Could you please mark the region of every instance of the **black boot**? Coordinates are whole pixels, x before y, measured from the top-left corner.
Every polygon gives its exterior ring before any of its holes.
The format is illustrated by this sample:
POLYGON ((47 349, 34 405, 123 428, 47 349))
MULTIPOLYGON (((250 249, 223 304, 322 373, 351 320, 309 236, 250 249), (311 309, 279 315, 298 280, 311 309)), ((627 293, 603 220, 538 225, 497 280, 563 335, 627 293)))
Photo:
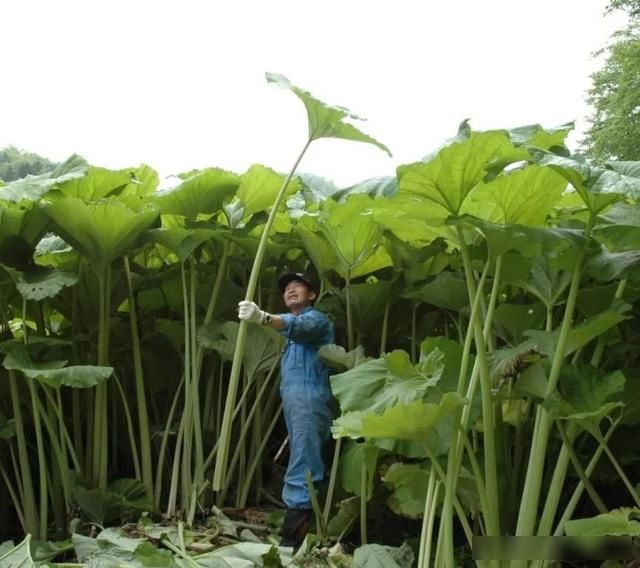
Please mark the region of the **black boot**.
POLYGON ((307 533, 312 512, 312 509, 287 509, 285 513, 282 529, 282 539, 279 546, 288 547, 293 547, 295 552, 301 546, 307 533))

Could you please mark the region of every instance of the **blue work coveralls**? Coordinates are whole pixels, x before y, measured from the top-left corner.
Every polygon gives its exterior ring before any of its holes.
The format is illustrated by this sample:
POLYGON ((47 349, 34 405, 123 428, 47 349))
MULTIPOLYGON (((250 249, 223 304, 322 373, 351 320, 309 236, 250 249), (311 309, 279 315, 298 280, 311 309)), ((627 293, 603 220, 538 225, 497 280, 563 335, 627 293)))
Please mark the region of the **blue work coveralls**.
POLYGON ((307 480, 307 471, 311 472, 314 483, 322 481, 324 477, 323 447, 331 435, 330 428, 333 420, 332 397, 329 380, 329 368, 317 357, 320 346, 335 343, 333 325, 325 314, 308 305, 300 314, 280 314, 286 326, 281 332, 287 339, 282 358, 280 392, 283 404, 283 410, 289 437, 290 458, 285 476, 282 497, 288 509, 310 509, 312 505, 307 480))

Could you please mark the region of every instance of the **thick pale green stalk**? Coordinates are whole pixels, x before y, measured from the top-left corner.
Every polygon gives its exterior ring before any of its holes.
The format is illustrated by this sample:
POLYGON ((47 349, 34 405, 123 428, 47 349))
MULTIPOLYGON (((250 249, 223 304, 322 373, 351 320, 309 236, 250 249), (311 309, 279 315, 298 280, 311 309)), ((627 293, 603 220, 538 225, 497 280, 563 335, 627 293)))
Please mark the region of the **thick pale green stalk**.
MULTIPOLYGON (((0 473, 4 481, 8 491, 19 521, 25 533, 28 532, 25 519, 25 516, 22 510, 21 504, 22 502, 12 483, 4 466, 0 459, 0 473)), ((16 476, 18 476, 18 471, 16 471, 16 476)))
POLYGON ((361 465, 361 478, 360 489, 361 493, 360 504, 360 526, 361 544, 367 544, 368 541, 367 536, 367 518, 368 478, 367 473, 366 460, 363 459, 361 465))
POLYGON ((164 461, 166 454, 166 450, 168 442, 169 433, 170 433, 174 415, 178 405, 179 397, 184 379, 184 375, 183 375, 177 387, 167 418, 164 429, 158 454, 158 461, 156 469, 154 502, 156 507, 160 508, 160 503, 162 488, 162 481, 164 469, 164 461))
POLYGON ((204 483, 204 454, 202 436, 200 392, 199 386, 200 380, 200 362, 198 358, 197 335, 196 300, 196 290, 197 276, 195 262, 192 256, 190 258, 191 285, 190 290, 190 308, 191 312, 190 317, 191 356, 192 374, 191 372, 192 386, 193 437, 194 438, 195 458, 193 478, 197 488, 201 487, 204 483))
POLYGON ((39 513, 40 519, 40 524, 39 531, 33 536, 37 535, 38 540, 47 540, 48 514, 48 506, 47 461, 44 447, 44 443, 40 418, 40 412, 38 408, 37 391, 33 379, 26 378, 31 396, 32 408, 37 448, 39 472, 40 502, 40 509, 39 513))
POLYGON ((24 424, 15 372, 13 370, 9 370, 10 389, 13 411, 18 449, 18 457, 20 468, 21 490, 25 516, 25 532, 36 535, 39 530, 39 524, 35 496, 25 433, 24 424))
POLYGON ((123 260, 128 290, 129 310, 129 320, 130 324, 136 393, 139 438, 140 442, 141 464, 142 481, 149 499, 153 498, 153 484, 152 461, 151 444, 148 415, 141 354, 136 305, 129 262, 126 255, 123 260))
MULTIPOLYGON (((562 536, 565 524, 572 516, 585 488, 582 482, 579 482, 574 491, 563 513, 554 533, 554 536, 562 536)), ((606 445, 612 436, 621 419, 619 417, 612 425, 604 436, 604 444, 600 444, 596 450, 585 470, 586 477, 589 478, 595 469, 606 445)))
MULTIPOLYGON (((442 536, 441 542, 444 547, 453 549, 453 499, 455 495, 459 470, 461 466, 463 454, 462 449, 462 428, 453 428, 450 435, 450 443, 447 464, 447 474, 445 484, 445 495, 442 510, 442 522, 438 531, 442 536)), ((473 334, 473 322, 479 317, 480 307, 480 299, 488 271, 488 262, 484 270, 477 288, 471 301, 471 309, 470 320, 465 339, 458 381, 458 394, 463 395, 465 388, 468 371, 473 334)), ((453 413, 453 424, 461 424, 465 422, 463 410, 459 409, 453 413)))
POLYGON ((564 447, 566 447, 568 453, 572 464, 581 482, 584 486, 588 494, 600 515, 609 511, 598 494, 585 472, 573 448, 571 439, 559 420, 555 422, 562 439, 564 447))
MULTIPOLYGON (((534 536, 536 528, 535 526, 537 517, 548 444, 553 420, 545 409, 539 405, 537 412, 531 448, 516 530, 516 536, 534 536)), ((572 326, 573 317, 581 276, 584 251, 580 250, 574 268, 564 314, 548 379, 545 398, 555 390, 564 361, 568 336, 572 326)), ((560 492, 563 487, 551 487, 550 492, 560 492)), ((589 236, 592 219, 585 230, 585 235, 589 236)))
MULTIPOLYGON (((267 388, 278 367, 279 361, 276 359, 258 392, 247 416, 243 422, 241 430, 239 435, 236 439, 236 448, 228 469, 228 475, 223 489, 220 494, 220 502, 224 503, 228 491, 230 487, 233 474, 243 451, 246 438, 250 427, 253 423, 253 418, 262 405, 262 399, 267 388)), ((244 479, 244 476, 238 476, 239 479, 244 479)))
MULTIPOLYGON (((557 514, 557 510, 560 500, 562 494, 560 489, 564 487, 568 465, 571 455, 572 447, 564 443, 559 454, 550 487, 552 488, 546 500, 544 510, 540 520, 539 527, 537 533, 540 536, 547 536, 551 534, 553 523, 557 514)), ((594 368, 599 366, 604 350, 605 340, 602 334, 598 340, 591 359, 591 364, 594 368)), ((616 292, 614 296, 614 300, 620 299, 623 295, 626 284, 626 278, 619 282, 616 292)), ((573 439, 573 434, 576 430, 576 426, 570 425, 567 439, 573 439)))
MULTIPOLYGON (((181 269, 183 304, 184 332, 184 362, 185 388, 184 409, 181 423, 182 433, 182 446, 176 445, 176 455, 174 459, 176 462, 181 461, 181 483, 182 487, 181 496, 182 510, 187 509, 192 487, 192 458, 193 436, 193 416, 194 394, 192 370, 191 327, 190 323, 191 315, 185 266, 182 262, 181 269), (178 457, 178 452, 181 448, 182 452, 178 457)), ((174 468, 175 476, 179 470, 174 468)))
POLYGON ((141 476, 140 461, 134 431, 133 422, 126 395, 118 378, 116 373, 114 372, 113 376, 118 392, 120 395, 122 406, 124 412, 127 425, 127 430, 131 451, 131 459, 133 463, 135 477, 137 480, 141 480, 141 476))
POLYGON ((388 330, 388 326, 390 311, 390 294, 386 300, 384 313, 382 325, 381 339, 380 346, 380 355, 386 353, 386 349, 388 330))
MULTIPOLYGON (((105 491, 107 484, 108 460, 107 406, 108 393, 107 382, 103 383, 95 387, 93 428, 92 432, 93 446, 87 449, 87 455, 92 455, 91 480, 93 485, 105 491)), ((103 272, 97 273, 99 284, 99 319, 97 364, 101 366, 108 366, 109 330, 110 298, 111 290, 111 270, 108 266, 103 272)))
POLYGON ((340 458, 342 438, 337 438, 335 444, 331 470, 325 503, 324 507, 323 516, 325 524, 329 523, 329 519, 338 472, 339 460, 340 458))
POLYGON ((255 471, 264 451, 268 441, 279 419, 282 412, 282 405, 280 405, 266 430, 262 441, 247 470, 240 492, 240 503, 246 503, 247 498, 251 487, 251 483, 255 471))
POLYGON ((347 316, 347 334, 348 350, 350 351, 355 348, 353 319, 351 301, 350 294, 351 296, 351 281, 350 270, 347 270, 346 276, 345 289, 346 314, 347 316))
POLYGON ((433 537, 433 520, 435 519, 436 505, 434 501, 434 494, 436 494, 436 478, 433 467, 429 472, 429 478, 423 514, 423 518, 420 541, 419 554, 417 568, 428 568, 431 554, 431 549, 433 537))
MULTIPOLYGON (((240 373, 246 344, 247 322, 243 320, 240 324, 230 376, 224 415, 220 436, 220 445, 218 450, 212 485, 214 492, 222 489, 226 472, 232 429, 232 418, 236 397, 241 375, 240 373)), ((309 139, 305 144, 293 167, 282 186, 277 196, 265 226, 255 257, 245 297, 248 302, 253 300, 263 259, 266 251, 269 235, 278 210, 283 200, 290 182, 311 141, 309 139)))
MULTIPOLYGON (((488 536, 500 536, 500 525, 498 504, 499 500, 494 414, 494 402, 483 328, 481 320, 477 317, 469 324, 473 326, 481 389, 483 433, 485 480, 489 502, 492 507, 485 515, 485 523, 488 536)), ((458 232, 468 290, 471 302, 475 296, 475 288, 468 248, 461 228, 459 227, 458 232)))

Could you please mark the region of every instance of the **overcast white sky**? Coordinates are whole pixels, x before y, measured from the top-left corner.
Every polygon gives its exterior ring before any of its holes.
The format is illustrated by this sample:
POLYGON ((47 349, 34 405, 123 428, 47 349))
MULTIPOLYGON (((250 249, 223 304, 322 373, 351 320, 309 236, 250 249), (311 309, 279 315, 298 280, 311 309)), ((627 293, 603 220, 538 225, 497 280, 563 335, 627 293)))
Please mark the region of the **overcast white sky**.
POLYGON ((78 152, 94 164, 115 168, 147 163, 164 175, 213 165, 240 172, 256 161, 283 171, 288 170, 305 141, 306 119, 303 106, 291 93, 266 84, 265 71, 281 73, 328 103, 342 105, 369 119, 359 127, 391 148, 393 159, 371 145, 323 139, 313 144, 300 168, 347 185, 376 175, 392 175, 398 164, 415 161, 454 134, 461 119, 470 118, 474 129, 509 127, 538 122, 550 127, 576 119, 580 131, 588 110, 583 98, 597 64, 591 53, 605 45, 611 33, 623 25, 622 15, 603 16, 607 0, 396 0, 392 1, 360 0, 174 0, 5 0, 2 4, 0 31, 4 53, 0 89, 0 147, 10 144, 59 160, 78 152))

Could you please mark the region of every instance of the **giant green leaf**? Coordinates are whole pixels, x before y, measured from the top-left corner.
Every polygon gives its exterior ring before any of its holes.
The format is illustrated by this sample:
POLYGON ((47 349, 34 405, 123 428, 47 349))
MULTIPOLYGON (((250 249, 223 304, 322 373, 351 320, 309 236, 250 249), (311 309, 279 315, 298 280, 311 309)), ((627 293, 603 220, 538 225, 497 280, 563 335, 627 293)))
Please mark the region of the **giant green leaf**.
POLYGON ((307 252, 318 272, 322 275, 326 274, 330 270, 337 270, 339 266, 338 258, 332 246, 322 232, 316 221, 311 216, 303 216, 296 226, 296 230, 302 241, 307 252))
POLYGON ((0 566, 3 568, 36 568, 36 564, 31 556, 30 545, 31 535, 27 535, 21 543, 7 551, 0 552, 0 566))
POLYGON ((612 411, 624 405, 621 398, 625 383, 625 377, 619 370, 607 375, 595 368, 585 365, 565 367, 562 372, 557 390, 548 397, 544 403, 545 408, 556 418, 574 421, 584 425, 588 422, 597 426, 601 419, 611 414, 612 411))
MULTIPOLYGON (((269 210, 273 205, 278 194, 285 181, 285 176, 276 172, 270 168, 259 164, 254 164, 239 179, 239 185, 236 196, 244 206, 244 214, 246 215, 269 210)), ((286 195, 291 195, 300 190, 301 186, 300 180, 294 177, 288 185, 286 195)))
POLYGON ((346 202, 336 203, 332 200, 327 200, 318 221, 320 228, 335 252, 339 261, 338 270, 343 277, 362 275, 392 264, 391 259, 381 245, 382 240, 382 228, 375 219, 370 209, 372 201, 368 196, 362 194, 351 196, 346 202))
POLYGON ((306 108, 308 120, 309 134, 309 141, 324 138, 336 138, 370 143, 375 145, 391 155, 388 148, 373 138, 363 133, 344 119, 353 119, 357 120, 361 119, 343 107, 330 106, 313 97, 310 93, 295 86, 285 77, 279 74, 267 73, 266 77, 268 82, 290 90, 300 98, 306 108))
POLYGON ((59 184, 58 189, 64 196, 77 198, 87 201, 98 201, 123 189, 131 181, 132 177, 130 172, 126 170, 110 170, 105 168, 90 166, 84 176, 67 181, 65 183, 59 184))
POLYGON ((346 198, 350 195, 360 193, 365 193, 373 198, 384 197, 392 197, 397 193, 398 187, 397 177, 386 176, 388 177, 381 177, 365 180, 347 188, 335 192, 332 196, 336 201, 340 201, 346 198))
MULTIPOLYGON (((353 568, 405 568, 397 562, 387 548, 379 544, 365 544, 354 551, 353 568)), ((411 566, 412 564, 407 565, 411 566)))
POLYGON ((439 205, 431 201, 427 201, 408 195, 400 194, 391 199, 379 199, 373 204, 372 209, 375 220, 390 231, 400 240, 420 248, 427 246, 440 237, 455 241, 456 237, 452 228, 443 223, 449 213, 439 205))
POLYGON ((636 204, 620 203, 616 203, 613 207, 600 217, 601 223, 596 226, 593 231, 594 237, 605 245, 609 251, 624 251, 640 249, 640 206, 636 204))
POLYGON ((381 415, 369 414, 365 415, 362 420, 362 433, 363 437, 382 438, 387 438, 425 442, 429 433, 438 426, 440 422, 460 407, 465 404, 465 400, 456 393, 445 393, 439 404, 424 403, 419 400, 408 404, 403 404, 389 408, 381 415))
POLYGON ((404 293, 404 296, 411 299, 431 304, 440 308, 458 312, 469 306, 469 296, 464 278, 450 271, 443 271, 436 276, 432 281, 425 284, 417 290, 412 290, 404 293))
POLYGON ((600 168, 592 165, 582 158, 569 158, 541 151, 536 153, 536 157, 539 164, 548 166, 555 170, 571 184, 591 212, 598 213, 606 207, 620 198, 625 197, 637 200, 640 196, 640 178, 622 174, 610 169, 600 168))
POLYGON ((19 370, 27 376, 55 388, 66 386, 74 388, 90 388, 102 383, 112 375, 113 367, 84 365, 65 366, 67 361, 56 360, 44 361, 34 361, 29 354, 26 346, 17 346, 8 353, 3 362, 4 369, 19 370))
POLYGON ((485 220, 496 223, 538 226, 544 225, 548 215, 560 197, 567 182, 559 174, 548 168, 533 165, 522 169, 501 175, 487 183, 481 183, 471 194, 462 210, 485 220))
POLYGON ((185 262, 197 247, 203 243, 219 235, 219 231, 212 229, 190 229, 178 227, 153 229, 146 232, 144 236, 146 240, 158 243, 176 253, 181 262, 185 262))
POLYGON ((640 250, 631 250, 619 252, 610 252, 603 250, 597 255, 589 258, 586 264, 585 269, 597 279, 601 281, 607 282, 615 279, 629 277, 633 272, 637 273, 640 265, 640 250))
POLYGON ((363 443, 357 443, 350 441, 344 448, 340 457, 339 468, 339 473, 342 486, 345 490, 355 495, 362 496, 362 468, 365 467, 367 472, 367 501, 371 498, 373 491, 377 463, 380 452, 379 448, 371 444, 363 443))
POLYGON ((77 155, 73 155, 50 172, 38 175, 30 175, 7 184, 0 189, 0 200, 15 202, 20 202, 24 200, 37 201, 50 191, 55 186, 67 181, 80 178, 86 174, 88 165, 84 159, 77 155))
POLYGON ((155 205, 148 204, 139 210, 130 209, 123 203, 113 199, 88 204, 77 198, 64 198, 49 204, 45 210, 55 224, 55 231, 101 272, 116 258, 130 252, 136 245, 141 234, 150 227, 157 219, 159 212, 155 205))
POLYGON ((343 412, 358 410, 367 411, 380 411, 397 404, 404 404, 423 398, 428 388, 436 385, 442 373, 442 355, 437 349, 416 366, 410 363, 406 352, 397 350, 381 358, 364 362, 350 370, 331 377, 332 390, 343 412))
MULTIPOLYGON (((613 308, 597 314, 585 320, 570 330, 565 347, 565 356, 574 352, 587 344, 594 339, 598 337, 628 317, 626 313, 631 307, 627 304, 621 302, 616 304, 613 308)), ((557 329, 551 332, 547 332, 542 330, 529 330, 523 334, 533 339, 538 350, 548 356, 553 357, 558 340, 559 329, 557 329)))
MULTIPOLYGON (((247 340, 252 348, 245 351, 243 358, 244 370, 249 378, 254 378, 256 374, 267 371, 271 368, 275 360, 280 356, 284 338, 277 332, 269 328, 258 326, 250 326, 247 331, 247 340)), ((240 323, 229 321, 220 325, 213 322, 200 328, 198 332, 198 341, 207 347, 215 350, 225 359, 232 360, 235 349, 240 323)))
POLYGON ((574 123, 567 123, 554 128, 544 128, 538 124, 528 125, 509 129, 507 132, 513 143, 517 145, 525 145, 543 149, 547 149, 564 146, 565 140, 570 131, 574 128, 574 123))
POLYGON ((392 489, 392 493, 387 500, 387 504, 396 514, 415 519, 423 518, 429 476, 429 472, 423 464, 415 464, 393 463, 385 473, 383 479, 384 483, 392 489))
POLYGON ((175 188, 158 192, 154 200, 163 214, 173 214, 183 216, 191 220, 195 220, 199 214, 211 215, 220 212, 225 201, 231 198, 239 187, 240 179, 236 174, 217 168, 208 168, 191 175, 175 188))
POLYGON ((588 536, 592 537, 599 536, 640 536, 640 509, 634 508, 619 508, 591 518, 567 521, 564 526, 567 536, 588 536))
POLYGON ((33 300, 38 301, 47 298, 53 298, 65 287, 72 286, 78 282, 78 275, 74 273, 53 269, 43 269, 26 273, 22 273, 17 282, 17 288, 21 295, 27 300, 33 300))
POLYGON ((469 193, 483 180, 492 161, 498 160, 503 156, 513 154, 515 150, 513 145, 505 133, 492 131, 493 132, 474 132, 465 140, 443 148, 433 160, 400 166, 397 171, 399 182, 399 193, 422 200, 428 200, 440 206, 445 211, 451 214, 458 214, 469 193))

